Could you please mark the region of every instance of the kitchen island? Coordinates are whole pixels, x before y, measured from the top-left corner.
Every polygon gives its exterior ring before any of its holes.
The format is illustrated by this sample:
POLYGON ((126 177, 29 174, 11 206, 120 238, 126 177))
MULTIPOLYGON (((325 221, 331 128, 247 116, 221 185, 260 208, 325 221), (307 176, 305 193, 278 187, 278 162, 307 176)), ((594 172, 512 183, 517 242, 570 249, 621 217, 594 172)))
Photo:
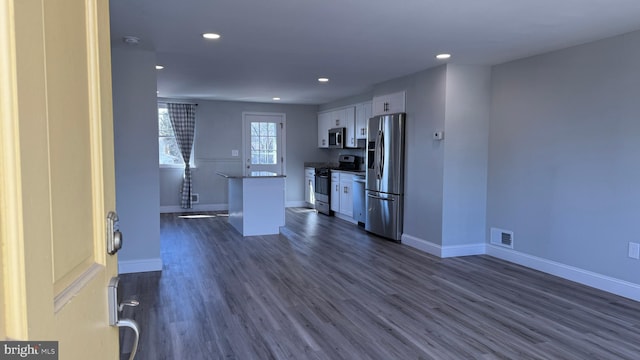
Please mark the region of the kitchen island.
POLYGON ((280 227, 285 225, 285 175, 280 175, 272 172, 254 171, 247 175, 223 173, 219 172, 217 174, 228 179, 228 191, 229 223, 244 236, 279 234, 280 227))

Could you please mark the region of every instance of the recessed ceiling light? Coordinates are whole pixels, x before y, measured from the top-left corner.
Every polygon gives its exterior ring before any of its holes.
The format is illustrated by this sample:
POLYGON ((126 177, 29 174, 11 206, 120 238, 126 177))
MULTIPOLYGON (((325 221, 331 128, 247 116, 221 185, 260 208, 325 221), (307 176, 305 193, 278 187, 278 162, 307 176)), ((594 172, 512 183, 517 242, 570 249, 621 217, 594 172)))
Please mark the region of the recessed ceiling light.
POLYGON ((124 36, 122 39, 125 44, 130 45, 135 45, 139 44, 140 40, 140 38, 133 36, 124 36))
POLYGON ((320 77, 319 79, 318 77, 318 82, 325 83, 329 81, 329 78, 324 77, 320 77))
POLYGON ((282 99, 279 97, 274 97, 272 98, 274 101, 278 101, 282 99))
POLYGON ((157 70, 165 69, 164 68, 164 66, 160 65, 156 65, 155 68, 157 70))
POLYGON ((445 53, 441 53, 443 54, 439 54, 435 56, 437 58, 435 59, 444 60, 451 58, 451 54, 445 53))
POLYGON ((221 36, 219 34, 213 33, 206 33, 202 34, 202 37, 206 39, 219 39, 221 36))

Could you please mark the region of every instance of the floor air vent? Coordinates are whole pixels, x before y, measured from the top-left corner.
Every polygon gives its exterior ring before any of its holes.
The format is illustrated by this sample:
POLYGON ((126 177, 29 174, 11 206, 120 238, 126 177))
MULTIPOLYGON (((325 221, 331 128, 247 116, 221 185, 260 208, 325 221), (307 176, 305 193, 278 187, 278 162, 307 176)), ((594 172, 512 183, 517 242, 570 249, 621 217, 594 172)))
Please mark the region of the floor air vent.
POLYGON ((514 235, 512 231, 505 230, 497 228, 491 228, 491 238, 490 240, 491 244, 497 245, 510 248, 513 248, 514 235))

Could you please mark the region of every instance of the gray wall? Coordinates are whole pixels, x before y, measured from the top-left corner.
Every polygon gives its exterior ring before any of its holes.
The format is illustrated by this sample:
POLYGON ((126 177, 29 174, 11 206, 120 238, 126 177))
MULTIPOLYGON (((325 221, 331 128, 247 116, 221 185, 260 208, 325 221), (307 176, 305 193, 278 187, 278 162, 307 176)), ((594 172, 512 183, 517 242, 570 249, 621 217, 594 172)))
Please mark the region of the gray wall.
POLYGON ((520 252, 639 284, 640 261, 627 258, 628 241, 640 242, 640 190, 640 100, 640 31, 629 34, 497 66, 493 68, 488 181, 487 228, 496 227, 514 231, 514 248, 520 252))
POLYGON ((118 253, 121 272, 145 270, 157 270, 161 269, 160 250, 158 148, 158 129, 156 97, 155 53, 136 49, 112 48, 112 59, 113 101, 116 188, 116 205, 120 220, 120 228, 124 234, 123 249, 118 253))
POLYGON ((442 199, 444 159, 444 148, 442 142, 433 142, 431 132, 444 129, 446 97, 445 91, 446 77, 446 66, 441 66, 408 76, 392 80, 375 86, 373 96, 382 95, 399 91, 406 91, 406 110, 405 179, 404 236, 409 236, 436 244, 441 244, 442 238, 442 199))
POLYGON ((443 228, 442 245, 451 246, 474 244, 481 244, 485 242, 487 171, 490 108, 491 100, 490 96, 491 70, 489 66, 471 66, 447 65, 446 103, 443 146, 444 145, 443 201, 442 220, 443 228))
POLYGON ((443 65, 437 67, 375 85, 371 93, 323 105, 322 109, 340 106, 355 100, 363 101, 362 97, 382 95, 399 91, 406 91, 405 198, 404 239, 416 241, 445 248, 458 245, 485 244, 486 181, 489 116, 490 112, 490 68, 486 66, 443 65), (434 131, 445 131, 444 141, 433 140, 434 131))
MULTIPOLYGON (((193 209, 224 209, 228 205, 227 180, 217 175, 216 171, 242 171, 242 157, 232 157, 232 150, 239 150, 242 155, 242 111, 286 113, 286 202, 290 205, 302 205, 304 201, 304 161, 325 161, 327 154, 317 147, 317 105, 296 105, 219 101, 191 100, 174 100, 178 102, 193 102, 198 103, 196 119, 196 134, 194 146, 195 163, 196 167, 193 171, 193 192, 200 194, 200 201, 193 209)), ((160 204, 164 211, 178 210, 180 202, 180 186, 182 179, 182 169, 170 168, 161 168, 160 173, 160 204)), ((170 101, 168 98, 161 101, 170 101)))

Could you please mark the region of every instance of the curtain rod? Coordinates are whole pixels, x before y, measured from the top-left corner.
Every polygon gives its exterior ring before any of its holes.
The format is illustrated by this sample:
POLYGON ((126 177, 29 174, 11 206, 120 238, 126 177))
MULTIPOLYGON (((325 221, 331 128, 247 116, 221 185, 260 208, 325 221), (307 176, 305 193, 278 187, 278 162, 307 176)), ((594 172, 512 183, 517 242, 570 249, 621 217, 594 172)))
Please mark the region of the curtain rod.
POLYGON ((164 100, 158 100, 160 101, 156 101, 160 104, 174 103, 187 104, 198 106, 198 103, 182 102, 178 101, 164 100))

